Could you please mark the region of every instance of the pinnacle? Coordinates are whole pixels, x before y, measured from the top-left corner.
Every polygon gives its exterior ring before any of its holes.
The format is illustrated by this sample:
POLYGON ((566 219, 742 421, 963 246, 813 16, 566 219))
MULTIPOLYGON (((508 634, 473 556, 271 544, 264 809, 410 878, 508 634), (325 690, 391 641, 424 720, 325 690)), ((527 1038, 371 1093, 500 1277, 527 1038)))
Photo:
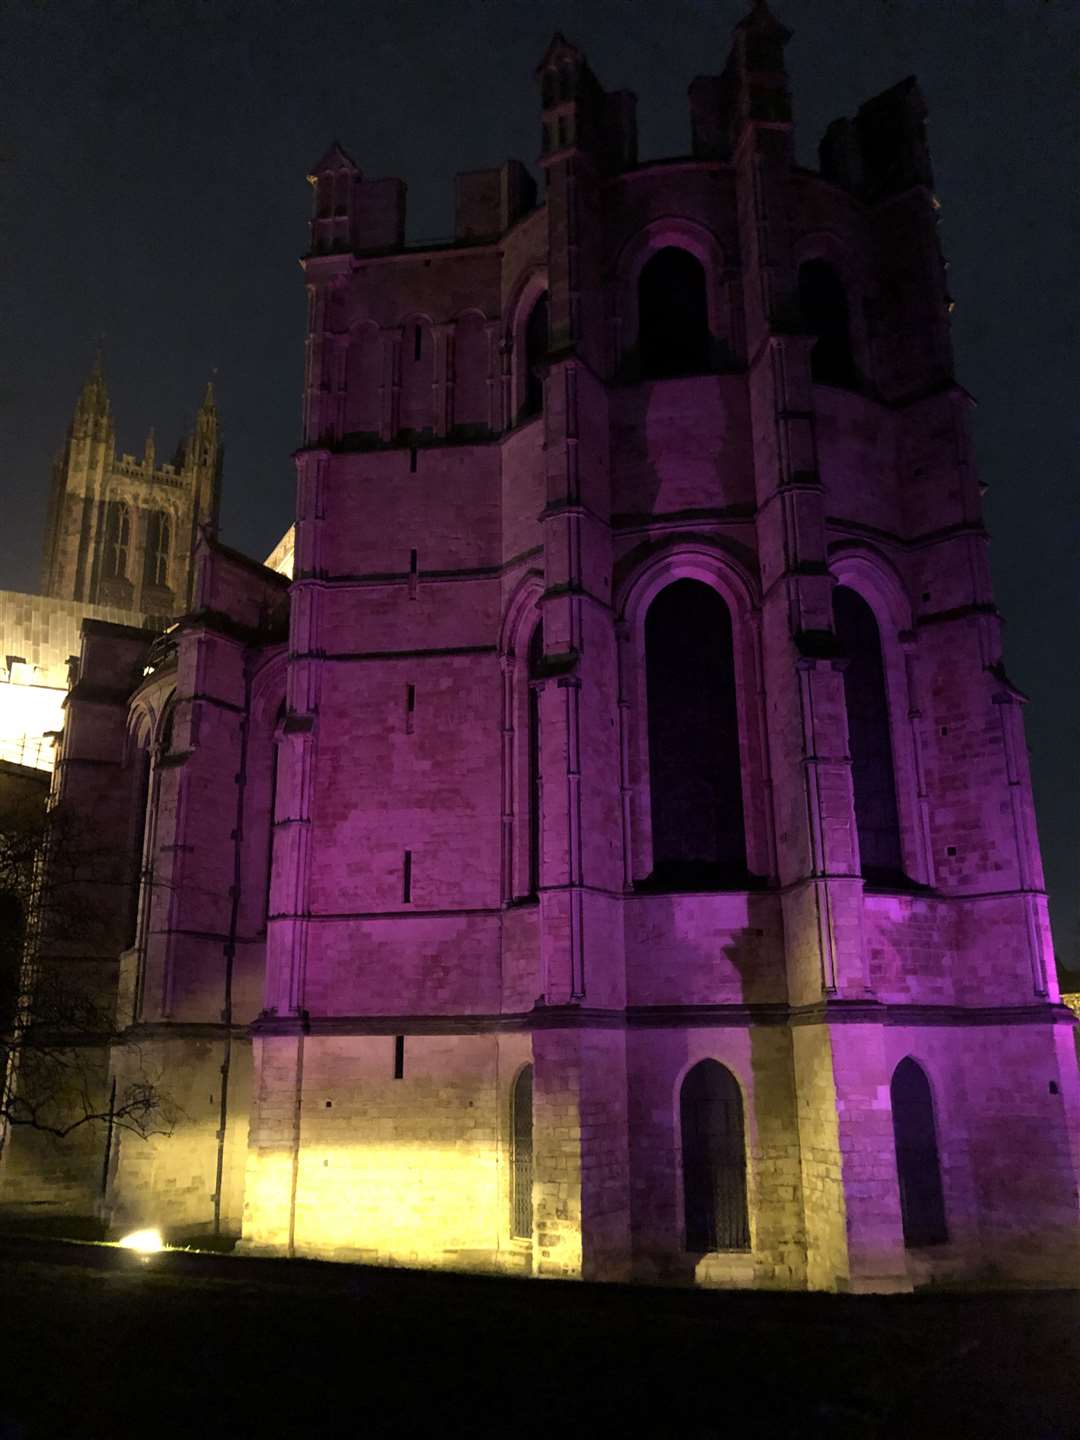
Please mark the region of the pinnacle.
POLYGON ((561 31, 556 30, 553 34, 550 42, 538 67, 538 71, 561 58, 571 58, 580 62, 584 62, 584 57, 581 51, 569 41, 561 31))
POLYGON ((103 369, 103 356, 102 345, 100 339, 95 352, 94 361, 90 372, 82 387, 79 399, 79 408, 103 413, 108 411, 109 405, 103 369))
POLYGON ((737 25, 736 29, 768 29, 782 32, 786 37, 790 37, 791 32, 781 23, 771 11, 766 0, 753 0, 750 11, 737 25))
POLYGON ((338 141, 335 139, 308 175, 310 181, 321 174, 342 170, 347 171, 359 176, 359 168, 345 149, 338 141))

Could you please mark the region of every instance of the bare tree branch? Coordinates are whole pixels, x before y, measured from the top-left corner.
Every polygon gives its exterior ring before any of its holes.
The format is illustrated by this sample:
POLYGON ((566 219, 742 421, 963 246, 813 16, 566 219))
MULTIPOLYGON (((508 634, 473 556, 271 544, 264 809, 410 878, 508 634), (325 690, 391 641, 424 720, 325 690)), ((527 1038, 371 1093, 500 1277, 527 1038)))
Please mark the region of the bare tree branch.
POLYGON ((118 928, 134 910, 140 883, 151 884, 150 876, 140 876, 137 856, 104 846, 92 828, 58 805, 43 814, 38 799, 8 804, 0 818, 0 1063, 3 1085, 0 1095, 0 1147, 11 1127, 28 1127, 61 1139, 90 1126, 112 1126, 142 1137, 170 1133, 178 1117, 117 1013, 118 928), (115 1089, 105 1086, 108 1055, 115 1059, 121 1050, 123 1077, 115 1089))

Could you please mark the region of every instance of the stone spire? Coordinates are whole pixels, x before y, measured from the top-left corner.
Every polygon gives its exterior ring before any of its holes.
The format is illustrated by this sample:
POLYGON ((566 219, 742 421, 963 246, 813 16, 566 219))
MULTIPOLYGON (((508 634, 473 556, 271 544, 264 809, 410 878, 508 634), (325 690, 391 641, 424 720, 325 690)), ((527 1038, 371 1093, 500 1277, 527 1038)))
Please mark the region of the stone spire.
POLYGON ((219 420, 214 394, 213 381, 212 377, 208 380, 203 400, 196 414, 189 450, 190 460, 197 466, 205 467, 212 471, 216 469, 218 454, 219 432, 219 420))
POLYGON ((83 385, 76 404, 72 425, 72 434, 83 433, 91 429, 105 431, 111 426, 110 404, 104 377, 102 351, 99 343, 91 371, 83 385))
POLYGON ((738 122, 755 121, 770 123, 790 123, 792 115, 784 50, 793 33, 771 13, 766 0, 755 0, 751 10, 736 26, 731 61, 733 68, 738 122))

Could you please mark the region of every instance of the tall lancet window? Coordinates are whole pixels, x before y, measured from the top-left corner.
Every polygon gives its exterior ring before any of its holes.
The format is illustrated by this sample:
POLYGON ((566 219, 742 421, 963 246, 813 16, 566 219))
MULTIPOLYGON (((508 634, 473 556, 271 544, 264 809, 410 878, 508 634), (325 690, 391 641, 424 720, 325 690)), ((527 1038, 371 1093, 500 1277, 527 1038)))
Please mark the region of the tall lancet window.
POLYGON ((277 713, 274 732, 271 738, 270 749, 269 772, 268 823, 264 893, 264 929, 269 920, 271 911, 272 885, 277 802, 279 779, 279 739, 286 712, 286 705, 283 699, 277 713))
POLYGON ((549 314, 548 295, 545 291, 535 302, 527 320, 525 336, 525 376, 523 418, 540 414, 543 410, 544 390, 544 368, 546 364, 549 344, 549 314))
POLYGON ((711 587, 692 579, 681 579, 666 587, 653 601, 646 616, 645 629, 653 863, 649 885, 661 889, 712 889, 742 887, 747 883, 746 851, 732 625, 727 605, 711 587))
POLYGON ((539 681, 544 651, 543 627, 541 622, 535 626, 528 648, 528 707, 527 730, 528 765, 528 873, 529 895, 536 896, 540 888, 542 835, 541 810, 540 698, 539 681))
POLYGON ((811 374, 815 381, 848 388, 858 385, 858 377, 851 345, 847 296, 842 283, 834 270, 826 261, 816 259, 805 262, 799 269, 798 280, 799 297, 804 323, 808 331, 817 338, 811 352, 811 374))
POLYGON ((130 514, 127 504, 113 500, 107 504, 104 552, 104 572, 107 578, 127 577, 130 542, 130 514))
POLYGON ((873 611, 858 593, 844 586, 836 586, 833 596, 835 626, 838 643, 847 660, 844 679, 855 815, 863 876, 872 879, 887 880, 901 876, 903 867, 889 711, 880 635, 873 611))
POLYGON ((146 585, 167 587, 169 583, 169 566, 171 542, 171 523, 168 515, 162 511, 153 511, 149 518, 147 530, 147 541, 144 572, 146 585))
POLYGON ((144 744, 136 749, 131 761, 130 788, 131 809, 129 825, 127 863, 127 900, 124 929, 124 949, 133 947, 139 937, 139 924, 147 835, 150 819, 151 759, 149 746, 144 744))

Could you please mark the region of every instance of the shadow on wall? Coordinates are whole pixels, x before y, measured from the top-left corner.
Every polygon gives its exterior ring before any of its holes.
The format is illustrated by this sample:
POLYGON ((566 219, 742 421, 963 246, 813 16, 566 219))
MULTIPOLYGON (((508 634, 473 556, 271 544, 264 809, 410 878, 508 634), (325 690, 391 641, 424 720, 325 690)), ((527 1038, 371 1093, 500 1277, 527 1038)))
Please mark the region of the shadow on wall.
MULTIPOLYGON (((641 1273, 672 1284, 710 1283, 739 1286, 762 1283, 797 1287, 805 1282, 801 1181, 790 1030, 782 1023, 747 1026, 744 1016, 734 1025, 713 1024, 705 1013, 697 1026, 639 1031, 635 1039, 637 1114, 630 1125, 635 1177, 633 1227, 636 1265, 641 1273)), ((700 925, 706 907, 737 901, 735 896, 671 896, 644 901, 654 913, 650 928, 677 936, 680 975, 664 974, 652 1004, 672 1003, 679 988, 689 1004, 774 1006, 781 1021, 787 993, 783 969, 767 958, 782 953, 772 937, 780 921, 776 896, 751 894, 738 899, 751 923, 723 931, 718 923, 710 932, 700 925), (688 935, 688 914, 696 916, 700 932, 688 935)), ((670 956, 660 962, 670 972, 670 956)))

